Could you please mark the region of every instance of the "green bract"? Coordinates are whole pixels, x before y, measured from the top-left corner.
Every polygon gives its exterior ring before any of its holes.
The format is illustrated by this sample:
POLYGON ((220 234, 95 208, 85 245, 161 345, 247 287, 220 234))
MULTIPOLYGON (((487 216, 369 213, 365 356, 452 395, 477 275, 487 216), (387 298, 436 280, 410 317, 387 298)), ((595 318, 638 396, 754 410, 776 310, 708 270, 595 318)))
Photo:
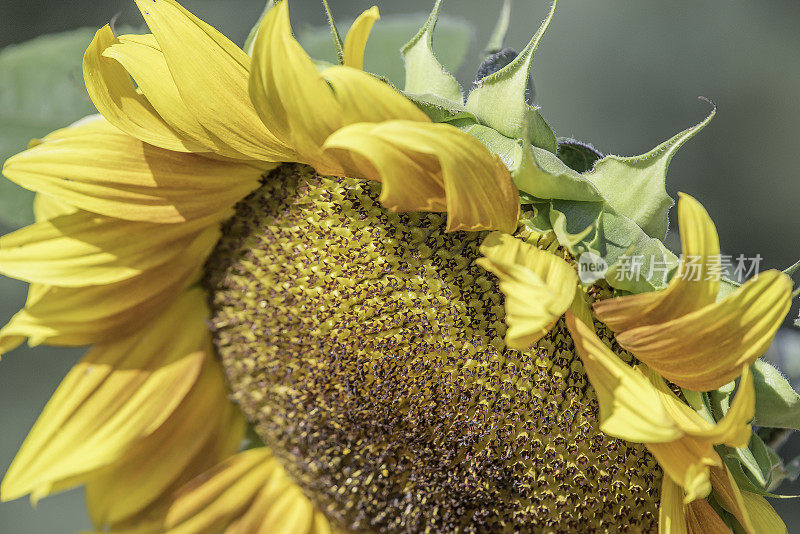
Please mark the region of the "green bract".
POLYGON ((433 40, 433 32, 438 18, 441 0, 437 0, 434 8, 426 22, 417 34, 401 50, 406 65, 405 92, 412 94, 431 94, 458 103, 462 103, 463 95, 459 83, 441 64, 434 55, 432 46, 433 40))

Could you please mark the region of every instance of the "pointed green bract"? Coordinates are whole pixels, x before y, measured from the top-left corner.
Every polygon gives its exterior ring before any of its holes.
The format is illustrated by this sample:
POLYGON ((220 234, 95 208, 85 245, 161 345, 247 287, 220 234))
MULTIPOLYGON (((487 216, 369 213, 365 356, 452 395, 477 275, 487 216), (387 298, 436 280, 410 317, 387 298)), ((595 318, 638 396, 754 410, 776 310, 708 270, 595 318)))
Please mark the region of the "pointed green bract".
POLYGON ((651 237, 664 240, 668 225, 668 211, 674 203, 673 199, 667 194, 665 182, 667 169, 672 158, 679 148, 707 125, 716 113, 715 108, 702 122, 678 134, 642 156, 624 157, 609 155, 596 162, 593 170, 583 175, 596 186, 608 203, 618 211, 623 212, 635 222, 651 237))
POLYGON ((253 46, 260 26, 263 19, 269 10, 273 8, 275 4, 275 0, 268 0, 261 14, 252 28, 249 33, 244 44, 243 49, 248 56, 252 56, 253 46))
POLYGON ((552 129, 547 122, 542 116, 538 107, 529 106, 528 115, 528 137, 531 145, 535 147, 541 148, 550 152, 556 153, 558 146, 557 139, 552 129))
POLYGON ((506 36, 510 24, 512 0, 504 0, 500 15, 484 52, 487 56, 498 52, 503 49, 506 36))
POLYGON ((344 63, 344 53, 343 42, 337 28, 331 11, 327 0, 322 0, 323 5, 330 29, 337 57, 338 64, 343 65, 344 63))
POLYGON ((405 64, 405 92, 415 94, 432 94, 459 104, 463 103, 463 95, 459 83, 442 65, 433 53, 433 33, 438 17, 441 4, 441 0, 437 0, 432 12, 426 22, 420 30, 401 50, 405 64))
POLYGON ((529 106, 525 99, 525 94, 533 56, 554 15, 556 4, 554 0, 551 10, 539 29, 525 48, 511 63, 498 71, 483 78, 469 96, 466 106, 469 110, 479 117, 482 123, 496 130, 507 137, 528 139, 528 118, 529 106))

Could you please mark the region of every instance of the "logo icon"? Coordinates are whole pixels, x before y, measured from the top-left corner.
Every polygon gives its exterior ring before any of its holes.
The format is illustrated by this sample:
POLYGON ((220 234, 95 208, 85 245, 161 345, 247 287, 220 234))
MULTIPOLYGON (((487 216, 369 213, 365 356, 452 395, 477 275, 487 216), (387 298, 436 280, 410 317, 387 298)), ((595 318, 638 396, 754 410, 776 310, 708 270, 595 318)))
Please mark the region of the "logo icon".
POLYGON ((578 274, 580 281, 584 284, 590 284, 600 279, 604 278, 608 270, 608 263, 602 257, 592 252, 588 251, 581 254, 578 261, 578 274))

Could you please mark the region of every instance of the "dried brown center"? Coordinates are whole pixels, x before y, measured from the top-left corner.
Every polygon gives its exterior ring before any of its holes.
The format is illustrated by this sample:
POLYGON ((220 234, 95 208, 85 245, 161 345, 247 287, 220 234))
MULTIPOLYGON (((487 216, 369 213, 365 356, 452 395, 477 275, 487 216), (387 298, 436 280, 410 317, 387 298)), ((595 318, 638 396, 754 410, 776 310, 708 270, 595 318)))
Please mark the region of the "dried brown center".
POLYGON ((493 276, 474 264, 483 234, 445 233, 443 214, 393 214, 377 203, 378 185, 354 180, 321 178, 305 166, 284 165, 267 177, 263 186, 240 204, 209 264, 206 283, 212 294, 214 337, 237 403, 303 490, 336 523, 356 531, 399 532, 574 532, 655 530, 660 470, 643 446, 611 439, 597 430, 597 402, 565 326, 560 322, 535 350, 520 352, 504 349, 503 299, 493 276))

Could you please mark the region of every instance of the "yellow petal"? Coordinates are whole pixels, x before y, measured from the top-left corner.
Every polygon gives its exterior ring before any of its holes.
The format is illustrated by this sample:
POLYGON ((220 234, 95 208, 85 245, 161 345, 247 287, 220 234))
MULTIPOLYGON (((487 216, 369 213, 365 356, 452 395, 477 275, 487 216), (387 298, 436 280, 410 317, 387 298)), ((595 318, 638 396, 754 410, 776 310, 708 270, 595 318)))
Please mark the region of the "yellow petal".
POLYGON ((244 515, 226 530, 225 534, 303 534, 317 531, 327 523, 324 517, 319 512, 315 512, 313 505, 303 494, 299 487, 295 485, 282 469, 276 469, 244 515))
POLYGON ((659 519, 659 534, 687 534, 687 529, 685 511, 682 488, 678 485, 668 476, 663 476, 660 496, 659 519))
POLYGON ((216 224, 228 214, 221 213, 178 224, 159 224, 127 221, 80 211, 36 223, 0 238, 0 272, 8 276, 34 283, 73 287, 108 284, 127 280, 175 259, 192 243, 200 232, 216 224))
POLYGON ((658 292, 644 293, 597 302, 594 306, 597 317, 616 333, 640 326, 656 324, 677 318, 713 303, 718 292, 720 272, 720 252, 717 232, 712 220, 701 204, 690 196, 681 193, 678 205, 678 211, 682 249, 682 260, 667 289, 658 292))
POLYGON ((722 461, 710 442, 685 437, 674 441, 660 443, 650 442, 646 443, 647 447, 659 463, 665 474, 684 489, 685 495, 684 502, 688 503, 696 499, 706 497, 711 490, 711 486, 709 468, 722 466, 722 461))
POLYGON ((210 340, 204 323, 207 313, 203 291, 196 289, 185 295, 140 333, 118 341, 95 346, 67 375, 48 403, 14 459, 0 487, 1 500, 11 500, 33 491, 44 494, 41 489, 67 478, 78 484, 81 476, 119 460, 135 443, 155 432, 178 406, 195 383, 204 363, 210 356, 206 350, 210 340))
POLYGON ((783 521, 765 498, 750 492, 744 491, 741 494, 746 508, 753 525, 754 531, 760 534, 787 534, 787 529, 783 521))
POLYGON ((576 351, 581 358, 591 383, 596 392, 600 410, 600 427, 602 431, 612 436, 640 443, 667 442, 679 439, 682 435, 680 430, 669 417, 661 402, 659 393, 643 375, 626 364, 604 344, 591 328, 567 311, 566 322, 575 344, 576 351))
POLYGON ((706 391, 718 388, 736 378, 744 365, 748 365, 765 352, 790 308, 792 281, 788 276, 777 271, 767 271, 746 283, 725 299, 678 318, 662 323, 635 328, 618 334, 617 339, 621 345, 665 378, 682 387, 698 391, 706 391))
POLYGON ((187 287, 197 282, 202 274, 201 266, 219 238, 219 231, 215 226, 203 232, 178 255, 174 260, 144 272, 138 276, 118 283, 75 288, 56 287, 33 284, 29 293, 33 298, 29 298, 25 308, 16 314, 0 332, 0 355, 10 350, 27 338, 31 346, 46 344, 66 346, 80 346, 113 340, 134 333, 153 317, 159 315, 187 287))
POLYGON ((201 125, 194 112, 186 105, 173 79, 165 58, 155 37, 151 34, 120 36, 102 52, 103 57, 117 62, 125 69, 135 82, 139 92, 149 103, 163 120, 184 139, 203 147, 205 151, 236 159, 248 159, 248 157, 224 142, 201 125))
POLYGON ((130 77, 124 68, 114 60, 103 56, 103 51, 116 42, 111 28, 107 25, 98 30, 84 56, 83 70, 86 87, 92 101, 98 110, 109 122, 130 135, 145 142, 165 149, 186 152, 196 152, 208 150, 205 147, 183 136, 173 128, 162 118, 145 97, 137 92, 130 77))
POLYGON ((740 371, 742 377, 736 394, 729 410, 717 424, 713 424, 705 420, 695 411, 676 396, 661 377, 651 370, 647 374, 649 379, 660 393, 662 402, 669 415, 680 429, 688 436, 700 440, 706 441, 714 445, 725 444, 734 447, 746 447, 750 439, 752 432, 749 423, 753 418, 755 413, 755 394, 752 375, 749 366, 744 366, 740 371))
POLYGON ((262 447, 239 453, 226 460, 208 472, 198 477, 179 490, 164 519, 163 532, 170 534, 192 534, 200 532, 215 532, 221 530, 246 510, 256 497, 274 471, 282 469, 273 457, 268 449, 262 447))
POLYGON ((380 19, 380 14, 377 6, 373 6, 361 14, 354 22, 350 28, 346 36, 343 48, 344 54, 344 65, 361 70, 363 69, 363 63, 364 53, 368 38, 372 28, 376 21, 380 19))
POLYGON ((325 79, 333 89, 337 103, 341 109, 342 126, 363 122, 372 123, 395 120, 404 120, 427 123, 431 122, 427 115, 408 99, 388 84, 362 71, 344 66, 334 66, 324 70, 322 74, 325 79))
POLYGON ((104 121, 68 128, 34 147, 9 159, 2 168, 5 176, 25 188, 49 195, 78 208, 120 219, 164 223, 181 222, 224 212, 258 186, 263 170, 247 164, 215 160, 195 155, 161 149, 144 143, 122 132, 104 121))
POLYGON ((572 301, 569 308, 575 317, 586 325, 593 332, 595 332, 594 321, 589 303, 590 298, 579 285, 577 288, 576 286, 575 296, 572 301))
POLYGON ((319 158, 320 148, 329 134, 341 126, 341 110, 331 89, 319 73, 311 59, 292 35, 289 17, 288 2, 284 1, 269 10, 263 19, 253 47, 253 71, 250 77, 250 97, 264 124, 284 143, 293 147, 301 155, 298 161, 309 163, 319 158))
POLYGON ((751 433, 749 423, 754 413, 754 391, 751 372, 745 367, 739 388, 729 411, 716 425, 707 421, 679 399, 669 388, 662 378, 649 369, 646 374, 659 392, 662 403, 669 417, 684 434, 679 440, 667 443, 647 443, 648 449, 652 452, 667 475, 684 488, 687 502, 707 495, 713 485, 716 489, 718 484, 714 483, 714 470, 722 470, 723 464, 712 446, 724 443, 734 447, 747 446, 751 433))
POLYGON ((506 337, 506 345, 511 349, 525 350, 549 332, 555 323, 570 306, 575 297, 578 280, 575 270, 563 259, 525 243, 508 234, 493 232, 481 244, 481 253, 485 256, 476 262, 499 277, 501 290, 505 296, 506 322, 509 327, 506 337))
POLYGON ((749 534, 759 534, 762 530, 756 530, 751 520, 741 492, 727 467, 724 464, 720 467, 711 468, 711 479, 712 485, 721 506, 734 515, 744 529, 749 534))
POLYGON ((518 191, 511 181, 508 171, 500 159, 488 151, 479 141, 451 125, 404 121, 389 121, 378 124, 354 124, 338 130, 326 142, 326 148, 352 151, 369 161, 374 167, 374 173, 364 177, 382 182, 381 201, 386 207, 395 211, 440 211, 445 207, 448 213, 447 231, 464 230, 472 231, 494 229, 509 233, 516 229, 519 210, 518 191))
POLYGON ((34 198, 33 209, 36 222, 56 217, 60 215, 65 215, 73 213, 78 210, 73 206, 71 206, 63 201, 46 195, 36 194, 34 198))
POLYGON ((294 152, 274 136, 260 120, 249 98, 248 87, 250 59, 245 53, 218 31, 196 17, 173 0, 136 0, 137 5, 157 41, 173 79, 165 83, 165 91, 178 90, 183 101, 200 125, 227 146, 251 158, 266 161, 295 161, 294 152))
POLYGON ((98 527, 122 522, 138 514, 158 499, 171 487, 188 481, 236 452, 239 442, 244 436, 245 425, 240 411, 227 400, 227 391, 222 370, 216 361, 209 359, 201 376, 181 404, 154 433, 132 446, 120 461, 92 477, 86 486, 87 504, 92 520, 98 527), (187 473, 187 468, 196 457, 204 454, 205 466, 194 466, 194 472, 187 473))
POLYGON ((724 522, 717 513, 705 499, 697 499, 686 505, 686 515, 688 534, 730 534, 731 530, 724 522))

